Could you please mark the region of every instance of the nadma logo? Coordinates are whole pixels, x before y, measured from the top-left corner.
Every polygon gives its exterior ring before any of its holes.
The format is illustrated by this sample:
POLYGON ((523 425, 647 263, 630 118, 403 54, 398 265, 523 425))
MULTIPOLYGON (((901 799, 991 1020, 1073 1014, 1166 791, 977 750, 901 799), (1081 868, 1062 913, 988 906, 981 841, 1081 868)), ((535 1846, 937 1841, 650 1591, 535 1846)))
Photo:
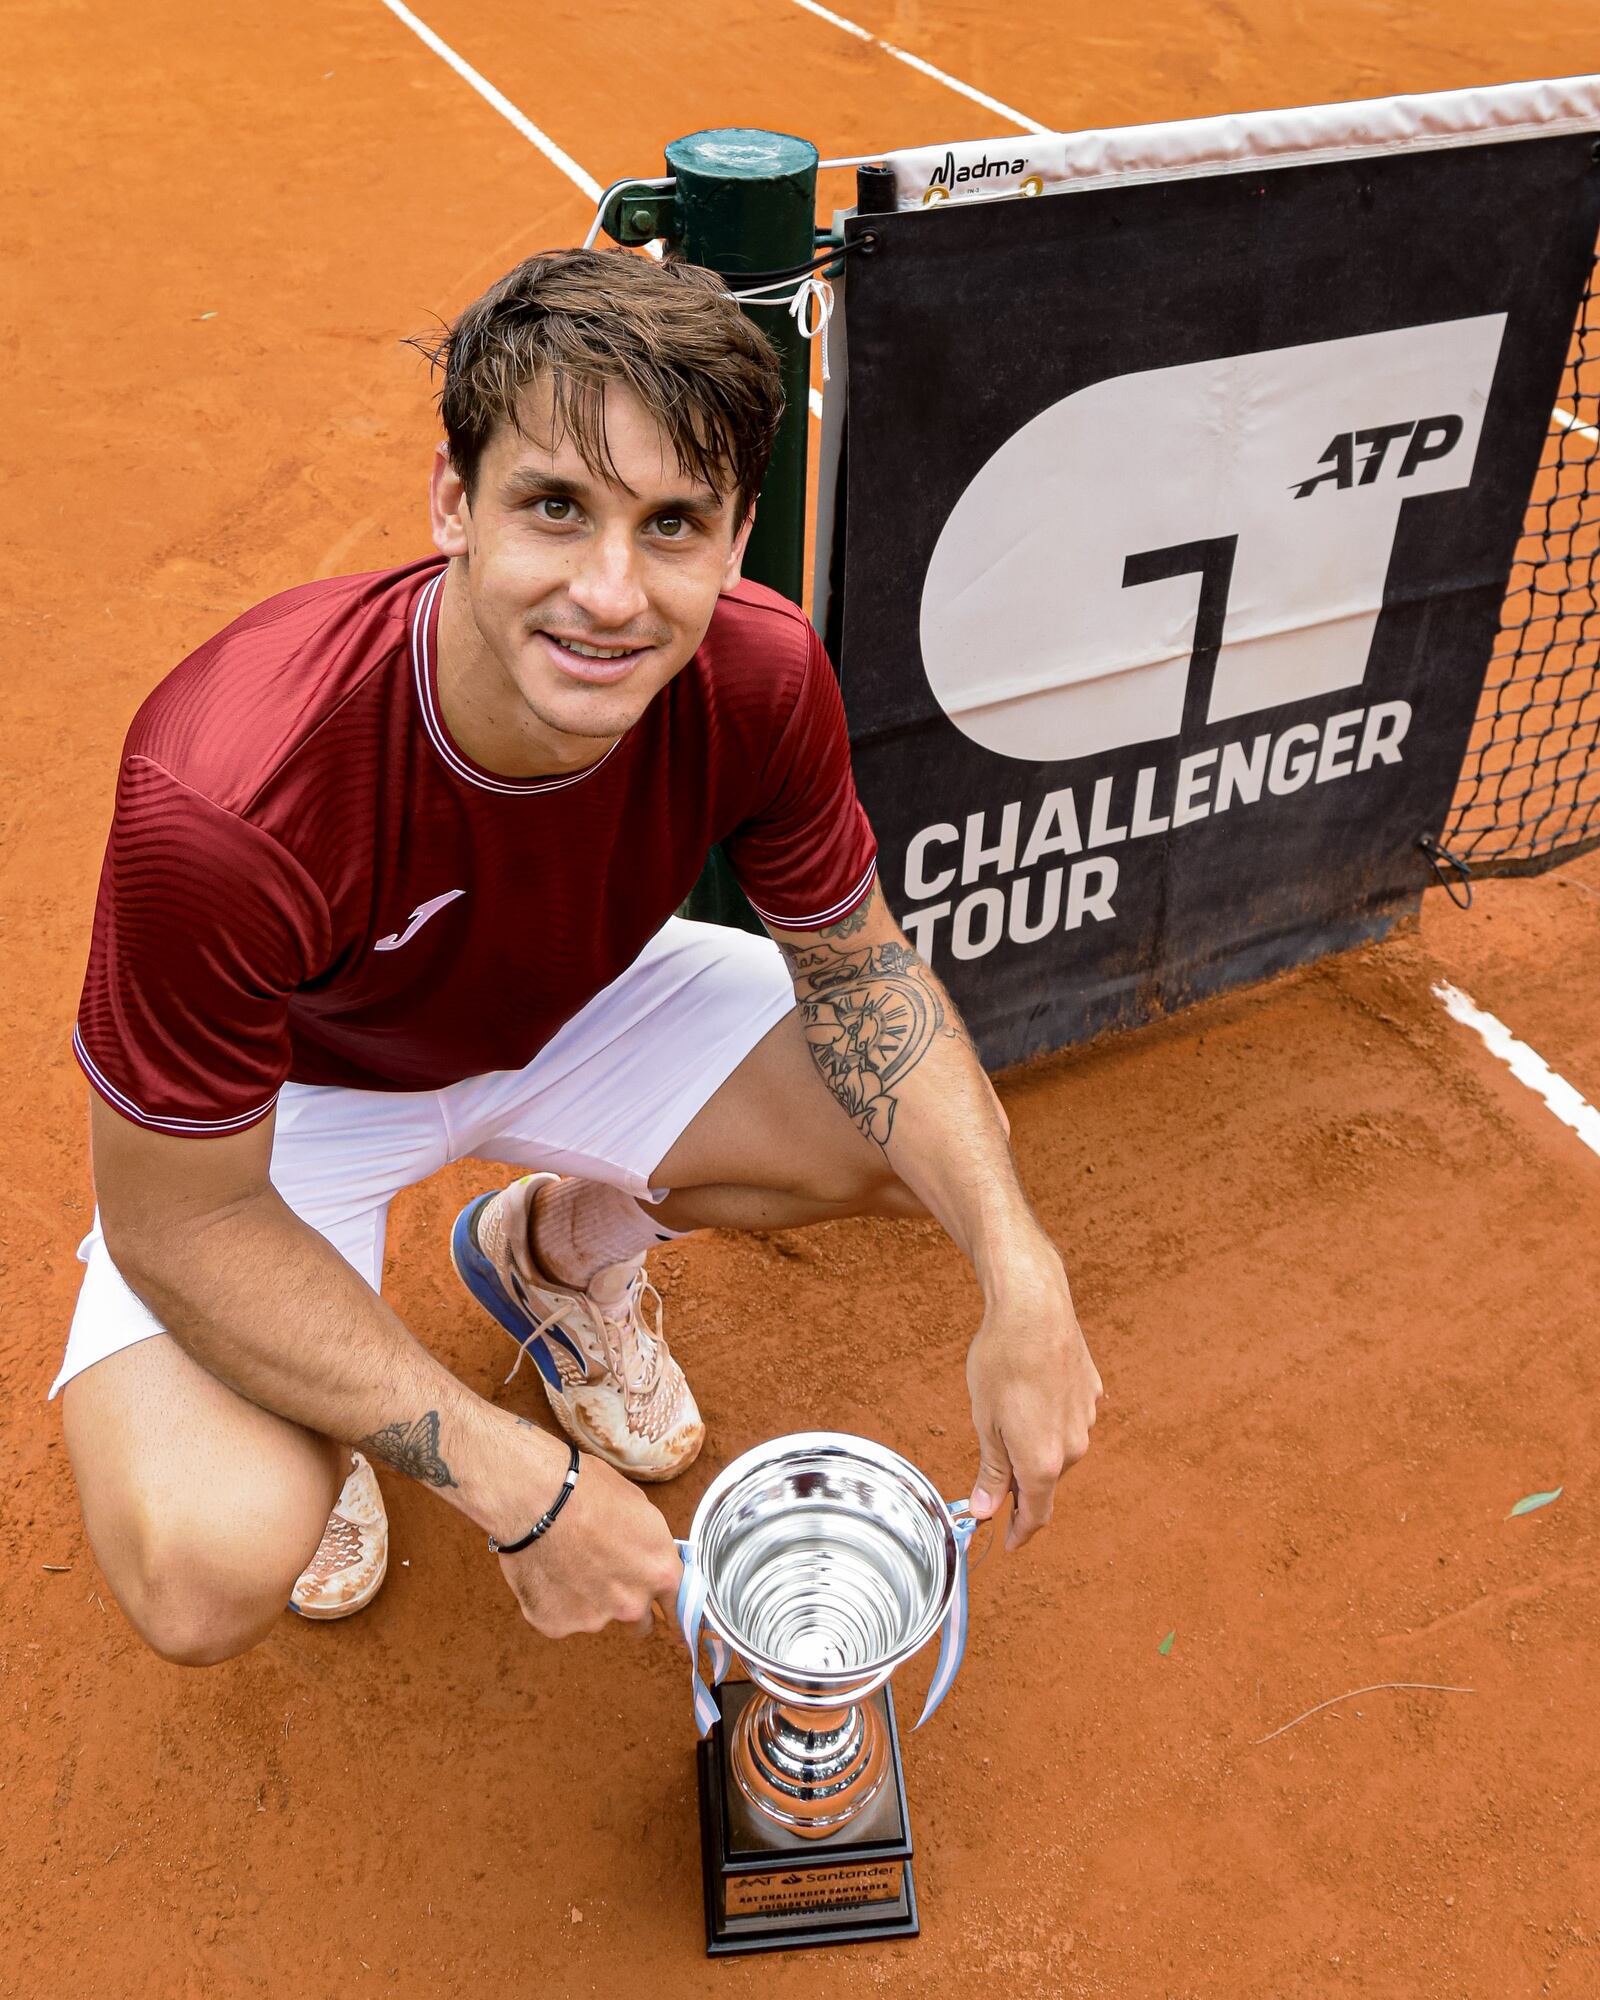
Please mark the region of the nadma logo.
POLYGON ((947 191, 972 181, 1019 176, 1026 171, 1027 158, 990 160, 985 154, 975 162, 957 165, 952 151, 947 150, 945 158, 929 177, 929 192, 936 188, 947 191))

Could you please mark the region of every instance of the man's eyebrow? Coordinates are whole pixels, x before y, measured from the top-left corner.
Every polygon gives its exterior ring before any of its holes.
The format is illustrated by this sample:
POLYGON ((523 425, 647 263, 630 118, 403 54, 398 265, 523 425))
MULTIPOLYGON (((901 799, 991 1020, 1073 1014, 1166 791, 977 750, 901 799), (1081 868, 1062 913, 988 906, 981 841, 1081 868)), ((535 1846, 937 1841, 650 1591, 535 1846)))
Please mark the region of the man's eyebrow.
MULTIPOLYGON (((503 491, 508 500, 544 497, 586 501, 591 490, 587 483, 531 466, 513 469, 506 477, 503 491)), ((673 514, 711 520, 720 516, 723 499, 708 491, 669 495, 651 508, 652 514, 673 514)), ((636 497, 632 489, 624 489, 636 497)))
POLYGON ((587 496, 588 487, 582 482, 529 466, 514 469, 507 474, 504 484, 504 490, 508 498, 519 498, 533 495, 581 500, 587 496))
POLYGON ((686 515, 709 519, 717 517, 722 510, 723 502, 722 497, 706 492, 698 492, 670 497, 651 510, 659 514, 686 515))

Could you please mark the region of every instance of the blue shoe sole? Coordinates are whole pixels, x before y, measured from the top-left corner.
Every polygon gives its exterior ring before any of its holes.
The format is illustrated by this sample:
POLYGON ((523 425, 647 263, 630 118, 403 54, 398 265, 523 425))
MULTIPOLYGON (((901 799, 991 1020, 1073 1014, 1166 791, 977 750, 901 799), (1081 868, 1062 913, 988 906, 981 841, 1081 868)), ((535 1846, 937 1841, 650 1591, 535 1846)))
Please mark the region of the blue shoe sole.
POLYGON ((453 1268, 469 1293, 523 1349, 532 1356, 546 1381, 559 1395, 565 1388, 545 1339, 530 1332, 527 1316, 517 1302, 506 1292, 493 1266, 477 1243, 474 1226, 476 1215, 495 1195, 491 1192, 473 1200, 459 1213, 452 1228, 450 1246, 453 1268))

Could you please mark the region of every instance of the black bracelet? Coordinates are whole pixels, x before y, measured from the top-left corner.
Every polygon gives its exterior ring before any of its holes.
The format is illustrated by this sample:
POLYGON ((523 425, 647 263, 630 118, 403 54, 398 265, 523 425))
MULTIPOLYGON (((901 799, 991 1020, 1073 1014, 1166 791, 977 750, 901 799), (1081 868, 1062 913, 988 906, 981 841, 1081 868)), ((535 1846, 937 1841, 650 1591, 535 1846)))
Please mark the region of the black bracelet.
POLYGON ((488 1538, 488 1547, 491 1553, 501 1555, 519 1552, 532 1544, 549 1530, 574 1490, 579 1476, 580 1462, 578 1446, 574 1443, 570 1447, 570 1464, 557 1497, 524 1537, 511 1543, 500 1543, 492 1534, 488 1538))

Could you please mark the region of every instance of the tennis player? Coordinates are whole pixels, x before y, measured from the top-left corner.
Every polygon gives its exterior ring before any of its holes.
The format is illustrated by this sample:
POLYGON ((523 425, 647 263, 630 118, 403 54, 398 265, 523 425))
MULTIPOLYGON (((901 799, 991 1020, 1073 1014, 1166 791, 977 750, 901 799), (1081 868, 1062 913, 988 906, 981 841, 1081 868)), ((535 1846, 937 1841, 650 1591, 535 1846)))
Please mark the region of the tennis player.
POLYGON ((427 1485, 485 1531, 527 1620, 551 1637, 618 1623, 644 1630, 679 1578, 671 1531, 634 1482, 671 1480, 696 1457, 704 1431, 644 1264, 656 1242, 701 1227, 774 1229, 847 1215, 936 1216, 976 1268, 986 1305, 966 1366, 980 1455, 973 1510, 988 1517, 1013 1493, 1012 1547, 1046 1523, 1061 1470, 1085 1452, 1100 1390, 1060 1260, 1020 1189, 1003 1114, 946 994, 907 944, 876 886, 874 841, 854 791, 835 676, 801 612, 739 571, 782 400, 773 353, 706 272, 617 253, 565 252, 528 260, 467 309, 441 344, 443 431, 430 483, 435 557, 392 571, 303 585, 252 609, 172 671, 138 711, 125 746, 74 1047, 89 1081, 97 1211, 58 1388, 89 1541, 127 1617, 165 1659, 216 1663, 259 1642, 285 1608, 334 1619, 371 1600, 388 1559, 374 1460, 427 1485), (380 1298, 387 1207, 397 1190, 468 1154, 526 1170, 470 1202, 453 1227, 451 1256, 470 1295, 533 1360, 567 1443, 475 1394, 430 1354, 380 1298), (719 841, 771 940, 674 916, 719 841))

